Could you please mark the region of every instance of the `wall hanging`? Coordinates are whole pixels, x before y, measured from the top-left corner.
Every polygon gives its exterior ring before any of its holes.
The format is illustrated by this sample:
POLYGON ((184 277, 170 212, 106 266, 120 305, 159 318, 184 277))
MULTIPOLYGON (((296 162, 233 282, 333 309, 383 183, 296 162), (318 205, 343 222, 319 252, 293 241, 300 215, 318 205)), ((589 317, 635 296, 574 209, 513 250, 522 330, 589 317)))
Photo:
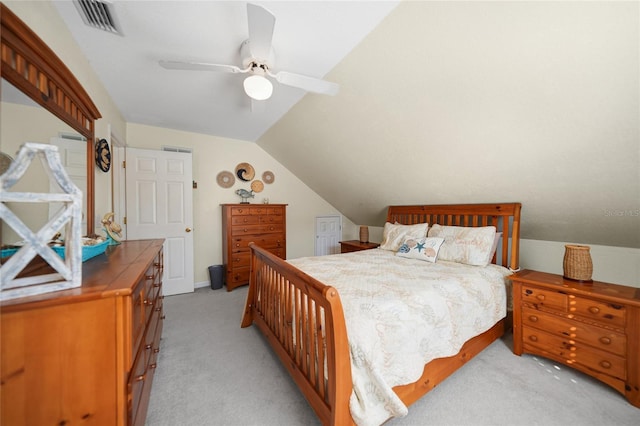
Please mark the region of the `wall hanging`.
POLYGON ((110 170, 111 162, 111 156, 110 149, 108 143, 105 139, 101 139, 96 142, 95 158, 96 164, 103 172, 107 172, 110 170))
POLYGON ((223 188, 229 188, 233 186, 235 182, 235 177, 231 172, 227 171, 222 171, 217 175, 216 180, 219 186, 223 188))
POLYGON ((241 163, 236 166, 235 172, 238 178, 243 181, 248 182, 254 178, 255 174, 254 168, 248 163, 241 163))
POLYGON ((265 171, 262 176, 262 179, 264 183, 269 184, 273 183, 275 179, 273 172, 269 171, 265 171))

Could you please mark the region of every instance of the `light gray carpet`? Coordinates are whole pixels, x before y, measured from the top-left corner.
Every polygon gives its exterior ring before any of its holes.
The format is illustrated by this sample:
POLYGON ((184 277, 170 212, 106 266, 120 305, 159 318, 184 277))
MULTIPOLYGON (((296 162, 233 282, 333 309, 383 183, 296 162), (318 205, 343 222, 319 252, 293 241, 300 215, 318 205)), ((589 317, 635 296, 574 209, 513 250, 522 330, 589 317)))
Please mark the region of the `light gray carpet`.
MULTIPOLYGON (((318 419, 255 326, 241 330, 240 324, 247 288, 243 287, 230 292, 202 288, 191 294, 165 297, 166 317, 157 370, 154 379, 147 421, 147 426, 254 425, 319 425, 318 419)), ((388 425, 561 425, 565 426, 640 425, 640 409, 633 407, 616 391, 587 376, 543 358, 526 355, 519 357, 512 354, 510 334, 489 347, 443 383, 409 408, 409 416, 389 421, 388 425)))

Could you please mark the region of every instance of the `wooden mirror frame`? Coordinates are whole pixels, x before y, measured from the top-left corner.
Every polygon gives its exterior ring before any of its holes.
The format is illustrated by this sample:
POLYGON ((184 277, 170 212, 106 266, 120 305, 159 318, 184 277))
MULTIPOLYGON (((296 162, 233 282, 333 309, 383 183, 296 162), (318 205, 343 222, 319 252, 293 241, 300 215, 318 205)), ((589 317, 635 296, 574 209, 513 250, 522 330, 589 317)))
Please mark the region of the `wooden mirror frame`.
POLYGON ((101 118, 99 111, 73 74, 53 51, 22 21, 6 6, 0 2, 0 47, 1 51, 0 76, 12 84, 30 98, 73 128, 87 139, 87 191, 85 195, 87 214, 87 234, 93 234, 95 209, 94 192, 94 130, 95 120, 101 118))

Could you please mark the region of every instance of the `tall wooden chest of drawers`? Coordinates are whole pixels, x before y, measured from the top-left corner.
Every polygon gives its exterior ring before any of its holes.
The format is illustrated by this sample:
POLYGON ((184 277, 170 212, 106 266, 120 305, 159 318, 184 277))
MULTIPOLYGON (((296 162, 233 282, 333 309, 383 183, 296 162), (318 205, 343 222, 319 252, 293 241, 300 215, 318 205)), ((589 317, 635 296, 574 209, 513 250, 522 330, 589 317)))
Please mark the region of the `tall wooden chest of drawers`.
POLYGON ((581 283, 565 279, 558 275, 527 270, 523 270, 511 276, 513 287, 514 354, 530 353, 546 357, 581 371, 609 385, 625 396, 632 405, 640 408, 640 288, 636 288, 600 282, 581 283))
POLYGON ((82 287, 1 302, 1 425, 53 425, 89 423, 99 425, 144 425, 159 348, 163 325, 162 277, 163 273, 163 240, 125 241, 121 245, 108 247, 106 252, 84 263, 82 287))
POLYGON ((250 256, 249 243, 253 242, 281 258, 286 260, 286 204, 265 204, 261 205, 241 204, 222 204, 223 261, 225 268, 225 282, 228 292, 241 285, 249 284, 249 260, 250 256))

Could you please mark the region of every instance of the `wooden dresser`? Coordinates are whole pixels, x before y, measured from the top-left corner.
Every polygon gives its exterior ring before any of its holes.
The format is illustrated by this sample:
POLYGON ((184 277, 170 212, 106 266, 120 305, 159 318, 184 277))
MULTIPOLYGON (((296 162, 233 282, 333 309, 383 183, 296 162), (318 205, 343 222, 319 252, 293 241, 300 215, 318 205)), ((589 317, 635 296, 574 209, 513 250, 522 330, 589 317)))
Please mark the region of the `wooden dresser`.
POLYGON ((558 275, 527 270, 523 270, 509 277, 513 283, 513 312, 514 354, 519 355, 526 353, 540 355, 572 367, 605 383, 624 395, 631 404, 640 408, 640 288, 636 288, 600 282, 582 283, 565 279, 558 275))
POLYGON ((225 282, 228 292, 241 285, 249 284, 249 260, 250 256, 249 243, 253 242, 273 253, 282 259, 286 259, 286 204, 265 204, 261 205, 241 204, 222 204, 223 261, 225 270, 225 282))
POLYGON ((162 240, 125 241, 121 245, 108 247, 105 253, 83 263, 83 285, 78 288, 1 302, 1 425, 56 425, 88 423, 99 425, 144 425, 153 377, 156 366, 163 323, 162 286, 163 264, 162 240))

